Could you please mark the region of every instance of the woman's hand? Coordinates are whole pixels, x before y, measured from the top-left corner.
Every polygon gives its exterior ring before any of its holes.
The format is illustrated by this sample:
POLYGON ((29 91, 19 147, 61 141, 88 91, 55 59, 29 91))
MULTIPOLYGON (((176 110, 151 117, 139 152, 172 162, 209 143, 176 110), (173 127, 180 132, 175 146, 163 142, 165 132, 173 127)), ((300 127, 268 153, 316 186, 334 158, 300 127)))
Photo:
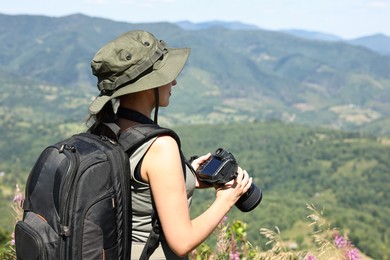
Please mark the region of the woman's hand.
POLYGON ((221 186, 216 186, 216 193, 217 199, 222 199, 232 207, 242 195, 246 193, 249 189, 252 183, 252 179, 246 171, 239 167, 237 172, 238 174, 236 178, 221 186))
POLYGON ((203 163, 209 159, 211 155, 211 153, 208 153, 208 154, 201 156, 192 161, 191 166, 192 166, 194 170, 198 170, 196 169, 203 163))
MULTIPOLYGON (((191 165, 195 171, 197 170, 199 166, 210 158, 211 154, 212 153, 208 153, 208 154, 201 156, 194 160, 193 161, 191 164, 191 165)), ((195 187, 198 188, 206 188, 213 187, 212 184, 210 184, 203 182, 199 180, 198 179, 196 175, 196 182, 195 187)))

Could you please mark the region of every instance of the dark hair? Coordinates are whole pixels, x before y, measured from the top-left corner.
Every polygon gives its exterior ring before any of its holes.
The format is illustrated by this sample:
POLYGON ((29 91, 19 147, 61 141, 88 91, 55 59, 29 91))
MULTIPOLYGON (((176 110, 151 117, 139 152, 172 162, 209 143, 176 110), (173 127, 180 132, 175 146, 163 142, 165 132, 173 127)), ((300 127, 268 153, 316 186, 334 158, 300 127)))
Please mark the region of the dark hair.
POLYGON ((116 122, 116 114, 115 114, 112 102, 107 102, 103 107, 98 113, 94 115, 90 115, 89 120, 88 118, 87 123, 93 120, 93 124, 90 126, 88 131, 92 133, 93 134, 100 135, 104 135, 106 127, 105 128, 104 123, 112 123, 116 122))

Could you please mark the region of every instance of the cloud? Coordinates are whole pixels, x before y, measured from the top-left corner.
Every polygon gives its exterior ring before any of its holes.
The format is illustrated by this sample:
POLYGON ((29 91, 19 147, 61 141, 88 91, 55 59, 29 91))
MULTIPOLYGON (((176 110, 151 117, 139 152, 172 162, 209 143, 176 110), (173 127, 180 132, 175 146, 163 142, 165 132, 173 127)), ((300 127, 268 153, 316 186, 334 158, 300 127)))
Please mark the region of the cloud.
POLYGON ((128 5, 147 6, 154 6, 162 4, 171 3, 173 3, 177 0, 145 0, 141 1, 137 0, 92 0, 85 0, 84 2, 88 4, 97 5, 108 5, 106 4, 115 5, 128 5))
POLYGON ((135 0, 84 0, 86 4, 95 5, 99 5, 103 6, 104 5, 117 6, 118 8, 132 6, 136 7, 151 8, 158 7, 167 4, 171 4, 176 2, 176 0, 141 0, 143 1, 135 0))
POLYGON ((137 0, 120 0, 117 2, 125 4, 129 4, 144 5, 151 6, 168 3, 173 3, 177 0, 145 0, 141 1, 137 0))
POLYGON ((108 0, 85 0, 85 3, 95 5, 106 5, 110 3, 110 1, 108 0))
POLYGON ((385 0, 371 0, 367 2, 366 5, 368 8, 379 9, 385 8, 389 7, 389 1, 385 0))

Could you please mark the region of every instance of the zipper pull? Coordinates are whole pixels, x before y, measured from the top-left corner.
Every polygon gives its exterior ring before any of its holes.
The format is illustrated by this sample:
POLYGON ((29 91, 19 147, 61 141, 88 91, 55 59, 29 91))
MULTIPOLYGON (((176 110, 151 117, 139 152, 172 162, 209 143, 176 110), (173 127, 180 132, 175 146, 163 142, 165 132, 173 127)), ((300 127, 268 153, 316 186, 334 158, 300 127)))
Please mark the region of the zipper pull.
POLYGON ((114 195, 111 196, 112 208, 115 209, 116 208, 115 197, 114 195))
POLYGON ((106 141, 114 145, 117 145, 118 143, 112 139, 106 136, 103 135, 99 137, 104 141, 106 141))
POLYGON ((76 147, 72 145, 64 144, 62 144, 59 150, 59 153, 63 153, 65 149, 70 151, 74 153, 76 152, 76 147))
POLYGON ((60 227, 59 234, 60 235, 68 237, 72 234, 71 233, 70 226, 61 225, 60 223, 60 227))

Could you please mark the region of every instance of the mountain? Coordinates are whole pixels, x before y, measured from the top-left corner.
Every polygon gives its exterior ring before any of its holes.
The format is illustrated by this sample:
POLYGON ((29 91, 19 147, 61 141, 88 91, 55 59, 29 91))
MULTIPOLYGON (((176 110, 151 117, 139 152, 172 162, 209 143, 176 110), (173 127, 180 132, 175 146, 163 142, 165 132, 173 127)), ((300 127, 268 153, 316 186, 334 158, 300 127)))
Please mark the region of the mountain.
MULTIPOLYGON (((192 50, 188 64, 179 79, 179 85, 174 89, 172 106, 162 112, 163 120, 171 124, 196 122, 201 123, 278 119, 282 121, 344 129, 369 129, 368 124, 375 123, 378 134, 388 134, 390 130, 386 128, 379 128, 377 123, 389 117, 390 111, 390 73, 390 58, 373 52, 361 47, 341 42, 314 41, 300 38, 284 33, 259 29, 253 30, 233 30, 214 26, 196 30, 185 30, 176 24, 158 23, 132 24, 76 14, 64 17, 56 18, 42 16, 8 15, 0 15, 0 23, 9 25, 0 29, 0 60, 3 66, 0 70, 10 81, 21 77, 44 84, 61 88, 73 89, 76 96, 81 89, 88 97, 85 102, 89 102, 93 95, 97 94, 95 86, 96 79, 91 75, 90 62, 95 52, 105 43, 127 30, 142 29, 150 31, 173 46, 190 46, 192 50)), ((17 106, 18 102, 10 102, 12 106, 17 106)))
POLYGON ((352 45, 364 47, 366 48, 384 55, 390 55, 390 37, 383 34, 378 34, 366 36, 350 40, 345 40, 340 37, 335 35, 322 33, 320 32, 303 30, 295 29, 285 30, 280 31, 292 35, 305 39, 312 40, 324 41, 333 42, 344 42, 352 45))
POLYGON ((332 34, 328 34, 314 31, 301 30, 297 29, 291 29, 289 30, 281 30, 281 32, 283 32, 302 38, 310 40, 328 41, 333 42, 337 41, 341 41, 344 40, 340 37, 332 34))
POLYGON ((381 54, 390 55, 390 37, 383 34, 374 34, 376 35, 367 36, 348 41, 348 43, 359 46, 362 46, 374 51, 381 53, 381 54))
POLYGON ((195 23, 188 21, 182 21, 174 23, 183 29, 188 30, 200 30, 209 29, 214 27, 218 27, 227 29, 236 30, 257 30, 260 28, 255 25, 248 24, 239 22, 233 22, 217 21, 203 22, 199 23, 195 23))
POLYGON ((96 93, 93 87, 95 81, 90 72, 89 63, 95 51, 102 45, 123 31, 140 28, 149 30, 164 39, 172 39, 172 45, 186 45, 192 47, 192 53, 188 66, 183 74, 182 81, 190 87, 177 88, 177 100, 170 109, 174 112, 166 119, 173 123, 189 121, 194 121, 197 116, 207 121, 216 121, 237 120, 241 117, 252 120, 263 120, 269 118, 277 118, 287 121, 324 125, 343 128, 362 126, 388 117, 388 97, 389 93, 388 76, 389 59, 344 43, 313 42, 286 35, 282 33, 259 30, 254 31, 230 30, 218 27, 193 31, 184 30, 173 24, 164 23, 148 24, 136 24, 120 23, 98 18, 93 18, 78 14, 60 18, 21 16, 1 16, 2 23, 11 25, 2 29, 0 47, 2 51, 0 57, 6 75, 11 73, 58 86, 85 89, 91 96, 96 93), (194 89, 201 89, 206 93, 212 90, 216 94, 206 96, 194 95, 194 89), (189 96, 194 97, 195 105, 189 104, 187 100, 189 96))

